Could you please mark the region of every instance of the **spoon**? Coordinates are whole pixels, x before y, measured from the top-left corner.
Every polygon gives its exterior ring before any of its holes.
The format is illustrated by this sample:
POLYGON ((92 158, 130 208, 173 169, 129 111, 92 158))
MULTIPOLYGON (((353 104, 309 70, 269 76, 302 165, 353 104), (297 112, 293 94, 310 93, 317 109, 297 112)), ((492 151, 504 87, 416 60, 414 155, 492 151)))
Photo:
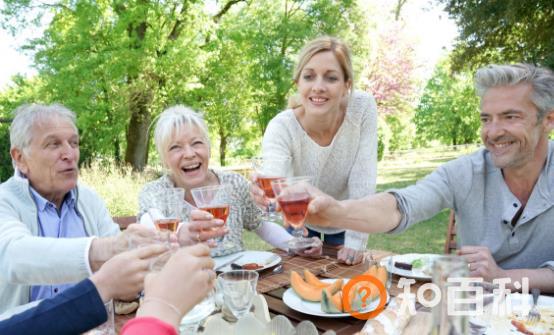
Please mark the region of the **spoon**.
POLYGON ((272 271, 272 274, 278 274, 283 272, 284 271, 283 264, 279 264, 279 265, 275 267, 272 271))

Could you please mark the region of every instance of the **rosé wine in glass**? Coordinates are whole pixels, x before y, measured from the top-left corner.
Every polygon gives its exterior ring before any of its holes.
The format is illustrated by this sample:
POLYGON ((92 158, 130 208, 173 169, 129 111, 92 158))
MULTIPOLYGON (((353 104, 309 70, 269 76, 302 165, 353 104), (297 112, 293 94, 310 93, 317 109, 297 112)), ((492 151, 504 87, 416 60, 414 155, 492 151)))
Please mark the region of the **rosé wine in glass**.
POLYGON ((275 213, 276 201, 276 196, 271 185, 272 181, 277 180, 285 176, 290 164, 290 158, 286 157, 276 157, 272 158, 266 157, 255 157, 251 159, 253 171, 256 173, 256 183, 264 192, 265 196, 269 202, 265 214, 266 220, 272 221, 275 220, 280 220, 280 214, 275 213))
POLYGON ((310 202, 310 197, 307 189, 310 184, 311 177, 304 176, 302 177, 293 177, 283 178, 272 181, 272 188, 277 196, 277 200, 282 210, 286 223, 290 224, 293 229, 292 233, 294 237, 288 243, 290 249, 298 249, 310 247, 314 241, 303 236, 304 231, 303 227, 307 212, 308 206, 310 202))
MULTIPOLYGON (((218 185, 214 185, 191 189, 192 195, 197 207, 212 214, 215 218, 223 220, 225 225, 230 212, 231 194, 231 186, 227 184, 222 184, 218 185)), ((215 240, 220 243, 224 237, 220 237, 215 240)), ((220 227, 219 229, 224 229, 224 227, 220 227)))

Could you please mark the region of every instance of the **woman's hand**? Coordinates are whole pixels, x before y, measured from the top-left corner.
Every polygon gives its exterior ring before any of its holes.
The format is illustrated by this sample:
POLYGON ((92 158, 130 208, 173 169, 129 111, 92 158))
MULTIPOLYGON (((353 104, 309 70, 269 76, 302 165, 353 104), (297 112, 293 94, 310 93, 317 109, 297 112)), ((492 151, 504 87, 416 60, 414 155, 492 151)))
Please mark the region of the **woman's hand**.
POLYGON ((312 246, 308 248, 306 248, 295 250, 291 250, 291 253, 301 256, 306 257, 310 257, 317 258, 321 256, 323 251, 323 244, 319 237, 313 237, 309 239, 313 240, 312 241, 312 246))
POLYGON ((224 222, 219 219, 214 219, 213 215, 205 211, 199 210, 192 210, 190 216, 190 221, 183 224, 178 231, 178 241, 181 246, 188 246, 203 242, 207 242, 213 248, 215 244, 212 239, 222 237, 228 233, 228 228, 224 226, 224 222))
POLYGON ((355 265, 360 263, 363 261, 363 257, 364 251, 362 250, 357 250, 346 247, 344 247, 339 250, 337 257, 340 262, 343 262, 348 265, 355 265))
POLYGON ((252 199, 256 204, 257 206, 265 211, 267 211, 268 205, 269 205, 269 201, 265 195, 264 191, 258 186, 257 181, 257 174, 253 173, 251 176, 250 190, 250 194, 252 199))
POLYGON ((159 273, 151 273, 146 278, 144 286, 144 298, 143 303, 137 312, 137 316, 153 316, 171 324, 177 328, 183 315, 189 311, 206 296, 213 288, 216 275, 213 270, 214 262, 209 256, 211 251, 206 244, 195 244, 195 245, 179 249, 169 260, 159 273))

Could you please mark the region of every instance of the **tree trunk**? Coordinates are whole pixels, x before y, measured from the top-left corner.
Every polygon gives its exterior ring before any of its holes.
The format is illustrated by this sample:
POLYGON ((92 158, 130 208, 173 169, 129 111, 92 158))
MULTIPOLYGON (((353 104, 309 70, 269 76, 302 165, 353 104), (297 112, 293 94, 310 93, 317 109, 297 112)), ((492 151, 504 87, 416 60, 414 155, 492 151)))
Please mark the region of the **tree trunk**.
POLYGON ((134 171, 142 171, 147 164, 148 156, 148 148, 149 136, 148 131, 151 121, 150 106, 152 99, 152 92, 146 89, 143 91, 137 92, 130 98, 130 108, 131 116, 126 136, 127 146, 125 156, 125 162, 130 164, 134 171))
POLYGON ((225 158, 226 160, 226 155, 227 137, 222 130, 221 132, 220 130, 220 146, 219 144, 220 153, 219 151, 220 157, 220 164, 221 166, 225 166, 226 165, 225 158))

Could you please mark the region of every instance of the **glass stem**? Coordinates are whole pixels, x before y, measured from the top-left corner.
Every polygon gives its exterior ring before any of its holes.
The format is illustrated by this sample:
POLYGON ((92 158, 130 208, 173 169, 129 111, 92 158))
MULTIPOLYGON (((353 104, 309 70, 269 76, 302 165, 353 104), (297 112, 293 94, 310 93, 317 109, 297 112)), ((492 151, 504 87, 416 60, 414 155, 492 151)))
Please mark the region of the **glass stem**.
POLYGON ((304 238, 304 229, 302 228, 294 228, 292 234, 295 238, 304 238))

